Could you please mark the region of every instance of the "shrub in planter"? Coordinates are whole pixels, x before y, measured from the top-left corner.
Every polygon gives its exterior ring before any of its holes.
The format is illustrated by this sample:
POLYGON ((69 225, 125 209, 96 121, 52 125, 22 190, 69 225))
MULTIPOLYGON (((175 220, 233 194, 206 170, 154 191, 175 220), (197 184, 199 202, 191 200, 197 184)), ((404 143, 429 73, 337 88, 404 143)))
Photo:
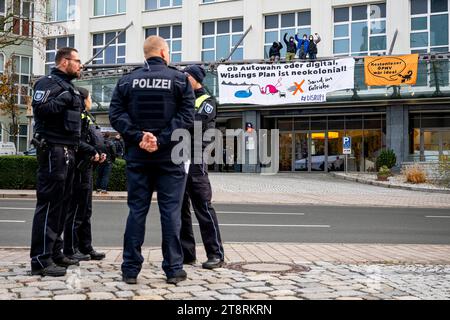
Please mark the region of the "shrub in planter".
POLYGON ((391 170, 386 166, 382 166, 378 172, 377 177, 378 181, 388 181, 388 179, 391 175, 392 176, 391 170))
POLYGON ((426 174, 424 170, 418 165, 417 164, 412 166, 407 167, 404 171, 404 175, 406 179, 407 182, 415 184, 425 183, 427 180, 426 174))
POLYGON ((389 149, 390 150, 383 150, 378 157, 376 161, 376 166, 378 171, 379 170, 384 166, 385 166, 389 169, 391 169, 396 165, 397 159, 395 154, 393 150, 389 149))

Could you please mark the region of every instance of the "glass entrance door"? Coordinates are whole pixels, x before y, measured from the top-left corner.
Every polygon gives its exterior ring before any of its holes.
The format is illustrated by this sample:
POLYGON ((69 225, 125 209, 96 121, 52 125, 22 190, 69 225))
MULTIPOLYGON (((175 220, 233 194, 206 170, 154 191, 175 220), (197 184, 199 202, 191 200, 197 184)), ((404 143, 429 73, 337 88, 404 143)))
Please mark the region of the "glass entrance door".
POLYGON ((327 159, 326 150, 327 134, 324 132, 312 132, 310 135, 310 171, 325 171, 327 159))
POLYGON ((294 171, 309 171, 309 147, 308 134, 305 132, 296 132, 294 142, 294 171))
POLYGON ((282 171, 293 171, 292 168, 292 159, 293 159, 292 155, 293 151, 292 147, 293 141, 293 137, 292 133, 285 133, 281 132, 280 135, 280 139, 279 170, 282 171))

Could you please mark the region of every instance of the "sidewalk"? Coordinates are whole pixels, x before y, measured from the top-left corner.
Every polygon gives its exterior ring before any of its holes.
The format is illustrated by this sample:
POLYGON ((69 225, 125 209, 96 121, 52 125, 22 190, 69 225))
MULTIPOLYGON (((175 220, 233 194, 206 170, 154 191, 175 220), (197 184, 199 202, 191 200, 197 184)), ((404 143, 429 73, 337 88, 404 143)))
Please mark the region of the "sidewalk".
MULTIPOLYGON (((213 191, 213 203, 260 204, 303 205, 342 206, 375 207, 403 207, 426 208, 450 208, 450 193, 441 193, 393 189, 370 185, 362 185, 358 182, 348 181, 325 174, 307 174, 299 173, 291 174, 283 173, 275 175, 241 174, 225 174, 211 173, 210 178, 213 191)), ((10 198, 35 199, 35 191, 7 190, 0 190, 0 198, 10 198)), ((109 192, 108 196, 93 194, 94 200, 103 200, 107 201, 116 200, 126 201, 127 197, 126 192, 109 192)))
MULTIPOLYGON (((143 253, 146 260, 136 286, 122 283, 120 274, 121 248, 104 249, 108 256, 103 262, 82 262, 80 267, 71 267, 64 278, 44 278, 28 275, 29 267, 28 248, 0 248, 0 300, 21 299, 42 300, 115 300, 119 299, 136 300, 232 300, 261 299, 265 300, 312 299, 348 299, 369 300, 388 299, 403 300, 426 299, 450 299, 450 245, 305 244, 285 244, 225 243, 225 249, 227 266, 213 271, 202 269, 200 264, 185 267, 189 279, 175 286, 167 284, 161 268, 162 257, 160 248, 144 248, 143 253)), ((205 255, 202 247, 198 247, 198 256, 202 261, 205 255)))

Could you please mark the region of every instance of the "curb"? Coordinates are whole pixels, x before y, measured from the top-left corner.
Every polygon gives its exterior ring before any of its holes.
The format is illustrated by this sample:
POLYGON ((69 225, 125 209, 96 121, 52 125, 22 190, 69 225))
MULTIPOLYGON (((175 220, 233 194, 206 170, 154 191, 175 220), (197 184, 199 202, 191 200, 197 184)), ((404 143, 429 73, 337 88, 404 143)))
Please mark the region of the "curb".
POLYGON ((387 188, 395 189, 399 189, 411 191, 416 191, 429 193, 433 193, 450 194, 450 190, 438 189, 432 189, 416 187, 403 186, 381 183, 383 182, 374 181, 358 178, 345 176, 335 173, 331 172, 330 175, 331 176, 336 178, 354 182, 357 182, 363 184, 377 186, 387 188))

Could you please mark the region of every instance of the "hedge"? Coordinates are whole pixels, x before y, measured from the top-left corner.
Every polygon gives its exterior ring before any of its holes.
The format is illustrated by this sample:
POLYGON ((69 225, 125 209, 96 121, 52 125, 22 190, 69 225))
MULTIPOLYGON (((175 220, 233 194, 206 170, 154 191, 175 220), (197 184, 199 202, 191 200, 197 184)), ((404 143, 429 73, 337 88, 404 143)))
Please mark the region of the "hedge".
MULTIPOLYGON (((26 156, 0 156, 0 189, 19 190, 35 190, 36 182, 37 161, 36 157, 26 156)), ((110 182, 108 188, 111 191, 126 191, 125 160, 119 159, 114 163, 110 178, 110 182)))

